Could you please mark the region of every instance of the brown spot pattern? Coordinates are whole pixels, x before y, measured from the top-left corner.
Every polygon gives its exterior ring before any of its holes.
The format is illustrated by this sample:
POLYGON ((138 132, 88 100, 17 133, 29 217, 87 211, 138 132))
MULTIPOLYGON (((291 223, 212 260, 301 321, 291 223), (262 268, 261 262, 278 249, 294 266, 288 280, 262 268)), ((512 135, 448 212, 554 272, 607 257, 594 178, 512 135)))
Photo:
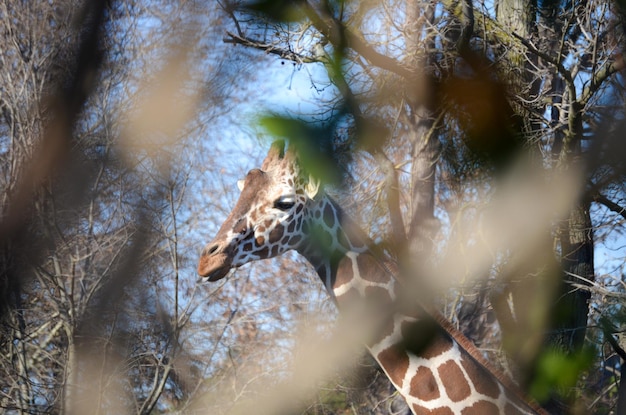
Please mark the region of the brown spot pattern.
POLYGON ((505 415, 523 415, 523 413, 510 403, 507 403, 505 407, 505 415))
POLYGON ((367 281, 378 283, 384 283, 389 282, 390 278, 381 268, 379 264, 371 255, 366 254, 362 254, 357 257, 357 262, 360 272, 362 278, 367 281))
POLYGON ((324 209, 324 221, 327 226, 327 227, 332 228, 334 227, 335 221, 334 211, 330 203, 327 203, 324 209))
POLYGON ((302 238, 300 235, 296 235, 292 237, 291 242, 292 246, 295 246, 299 243, 302 238))
POLYGON ((451 401, 458 402, 470 396, 471 390, 469 385, 456 361, 451 360, 439 366, 438 371, 447 395, 451 401))
POLYGON ((402 385, 403 380, 409 365, 409 361, 408 357, 402 348, 395 345, 384 350, 377 355, 378 360, 382 366, 387 372, 390 379, 397 385, 402 385))
POLYGON ((344 284, 347 283, 353 279, 353 272, 352 263, 351 259, 347 257, 343 257, 339 262, 337 269, 335 282, 334 286, 339 287, 344 284))
POLYGON ((267 246, 263 246, 260 250, 255 253, 261 258, 268 258, 269 253, 269 249, 267 246))
POLYGON ((374 344, 383 340, 393 334, 394 328, 394 323, 393 319, 387 319, 384 323, 377 326, 376 337, 377 340, 373 340, 372 344, 374 344))
POLYGON ((294 232, 296 224, 296 221, 291 221, 288 226, 287 230, 290 234, 294 232))
POLYGON ((284 226, 281 224, 277 224, 274 229, 272 229, 269 235, 269 241, 272 245, 273 244, 277 242, 281 239, 284 234, 284 226))
POLYGON ((322 265, 316 269, 316 271, 322 280, 325 280, 327 272, 326 271, 326 266, 324 265, 322 265))
POLYGON ((413 407, 413 411, 418 415, 422 414, 445 415, 454 415, 454 414, 450 408, 444 407, 438 407, 431 410, 428 409, 424 407, 414 404, 413 407))
POLYGON ((234 226, 232 231, 236 234, 240 234, 244 233, 247 229, 247 224, 245 219, 243 218, 242 218, 236 222, 234 226))
POLYGON ((345 310, 350 308, 348 307, 354 307, 355 304, 361 304, 361 297, 355 288, 351 288, 346 292, 341 295, 336 297, 337 302, 339 310, 345 310))
POLYGON ((493 398, 497 398, 500 394, 499 386, 495 380, 480 366, 471 358, 464 356, 461 361, 461 363, 467 374, 470 380, 475 387, 476 391, 481 394, 493 398))
POLYGON ((440 392, 432 370, 424 366, 420 366, 411 380, 410 387, 411 396, 413 396, 424 401, 436 399, 440 397, 440 392))
POLYGON ((499 415, 500 413, 499 409, 496 405, 492 403, 487 401, 482 400, 473 404, 473 405, 462 410, 462 415, 499 415))
POLYGON ((340 226, 337 230, 336 235, 338 243, 343 247, 347 249, 351 248, 350 247, 350 244, 347 238, 347 237, 341 227, 340 226))
POLYGON ((324 230, 320 230, 320 241, 323 245, 322 246, 326 248, 330 247, 332 245, 333 239, 332 235, 328 232, 324 230))
POLYGON ((427 319, 423 319, 415 322, 410 322, 406 321, 401 324, 401 332, 405 347, 417 355, 426 359, 431 359, 448 351, 452 346, 452 340, 431 320, 427 319))
POLYGON ((278 255, 279 253, 280 245, 273 245, 271 249, 271 257, 274 257, 278 255))
POLYGON ((444 333, 438 326, 434 329, 436 331, 431 340, 428 348, 421 353, 421 356, 426 359, 430 359, 440 355, 450 350, 453 345, 452 341, 446 333, 444 333))
POLYGON ((393 303, 391 298, 387 290, 383 288, 379 287, 373 287, 369 286, 365 288, 365 295, 367 303, 375 307, 386 306, 390 305, 393 303))

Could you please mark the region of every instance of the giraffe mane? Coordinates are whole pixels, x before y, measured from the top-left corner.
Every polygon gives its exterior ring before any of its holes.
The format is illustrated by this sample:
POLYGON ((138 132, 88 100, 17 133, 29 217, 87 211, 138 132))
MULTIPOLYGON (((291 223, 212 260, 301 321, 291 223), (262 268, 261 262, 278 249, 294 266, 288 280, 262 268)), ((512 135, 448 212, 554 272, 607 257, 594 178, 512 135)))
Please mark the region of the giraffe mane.
POLYGON ((307 194, 312 198, 317 194, 320 187, 320 181, 310 174, 308 175, 300 162, 298 150, 298 146, 292 142, 287 143, 285 140, 275 140, 272 144, 268 153, 262 164, 261 169, 266 172, 270 172, 274 170, 281 170, 285 169, 293 171, 305 184, 307 194))
POLYGON ((275 140, 272 144, 268 153, 261 166, 261 170, 266 171, 270 170, 274 165, 280 164, 284 161, 285 157, 285 140, 275 140))

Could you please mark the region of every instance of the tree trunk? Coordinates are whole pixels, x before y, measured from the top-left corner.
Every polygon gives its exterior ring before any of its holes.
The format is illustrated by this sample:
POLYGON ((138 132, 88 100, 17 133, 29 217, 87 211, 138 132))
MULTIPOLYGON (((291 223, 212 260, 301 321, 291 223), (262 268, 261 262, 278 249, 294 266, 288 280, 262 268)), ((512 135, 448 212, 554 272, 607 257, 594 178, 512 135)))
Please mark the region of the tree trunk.
MULTIPOLYGON (((435 117, 432 109, 423 102, 416 104, 409 100, 409 110, 408 137, 412 147, 410 209, 411 215, 407 232, 408 242, 407 252, 411 263, 407 264, 413 270, 421 268, 431 256, 433 249, 433 238, 438 226, 434 215, 435 201, 435 185, 437 161, 439 157, 440 143, 433 129, 435 125, 435 117)), ((408 49, 413 52, 425 47, 428 50, 435 50, 433 43, 434 38, 422 37, 420 29, 408 37, 408 49)), ((410 23, 420 20, 427 22, 432 22, 433 16, 432 6, 427 6, 424 17, 420 16, 420 2, 415 1, 408 18, 410 23)), ((428 55, 425 59, 414 59, 410 64, 419 67, 426 67, 429 63, 428 55)), ((428 97, 434 91, 421 91, 427 102, 435 102, 428 97)), ((430 86, 423 82, 420 88, 425 89, 430 86)), ((419 53, 412 53, 408 56, 419 56, 419 53)))
MULTIPOLYGON (((507 28, 514 33, 525 39, 529 39, 535 24, 535 12, 536 8, 534 0, 498 0, 496 10, 496 19, 503 27, 507 28)), ((510 80, 514 85, 516 92, 527 88, 528 82, 533 80, 529 70, 529 55, 524 51, 519 49, 511 48, 506 53, 510 71, 508 73, 510 80)))
MULTIPOLYGON (((533 11, 535 7, 533 0, 497 0, 496 17, 499 23, 500 23, 514 33, 522 37, 527 38, 530 34, 534 20, 533 11)), ((523 64, 525 60, 518 62, 518 64, 523 64)))
POLYGON ((410 258, 414 258, 420 264, 430 257, 433 250, 433 239, 438 226, 434 215, 435 197, 435 184, 436 170, 440 144, 436 136, 433 132, 434 124, 432 113, 426 108, 420 108, 415 111, 411 126, 412 158, 411 175, 412 179, 411 200, 411 216, 408 234, 410 258))
POLYGON ((594 267, 593 234, 588 202, 583 202, 572 208, 568 221, 564 224, 561 236, 561 263, 563 271, 563 283, 561 295, 555 306, 556 319, 553 332, 549 338, 549 343, 558 349, 568 352, 574 352, 581 349, 585 338, 590 295, 589 291, 582 289, 575 289, 573 285, 586 285, 594 280, 594 267))

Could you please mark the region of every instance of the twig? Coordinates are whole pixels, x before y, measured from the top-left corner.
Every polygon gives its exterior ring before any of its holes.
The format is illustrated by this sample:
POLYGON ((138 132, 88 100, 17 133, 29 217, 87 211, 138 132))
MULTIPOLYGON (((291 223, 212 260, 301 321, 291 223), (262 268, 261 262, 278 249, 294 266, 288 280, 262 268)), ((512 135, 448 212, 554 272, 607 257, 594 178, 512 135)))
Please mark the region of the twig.
POLYGON ((299 63, 304 63, 323 62, 319 57, 306 56, 293 51, 277 47, 273 44, 264 43, 258 40, 243 36, 237 35, 228 31, 225 33, 229 36, 223 39, 224 43, 240 44, 246 46, 265 51, 267 53, 278 55, 280 58, 285 59, 299 63))
POLYGON ((618 214, 626 219, 626 208, 625 208, 610 200, 605 196, 600 193, 596 193, 593 197, 593 201, 602 204, 610 210, 618 214))

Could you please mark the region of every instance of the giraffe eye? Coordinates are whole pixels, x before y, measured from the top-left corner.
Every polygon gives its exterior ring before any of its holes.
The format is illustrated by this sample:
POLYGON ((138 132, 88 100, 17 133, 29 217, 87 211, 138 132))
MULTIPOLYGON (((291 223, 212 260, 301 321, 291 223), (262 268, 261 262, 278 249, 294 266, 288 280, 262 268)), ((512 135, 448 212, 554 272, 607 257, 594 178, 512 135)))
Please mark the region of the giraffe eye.
POLYGON ((291 197, 279 197, 274 203, 274 208, 284 211, 290 210, 295 204, 295 200, 291 197))

